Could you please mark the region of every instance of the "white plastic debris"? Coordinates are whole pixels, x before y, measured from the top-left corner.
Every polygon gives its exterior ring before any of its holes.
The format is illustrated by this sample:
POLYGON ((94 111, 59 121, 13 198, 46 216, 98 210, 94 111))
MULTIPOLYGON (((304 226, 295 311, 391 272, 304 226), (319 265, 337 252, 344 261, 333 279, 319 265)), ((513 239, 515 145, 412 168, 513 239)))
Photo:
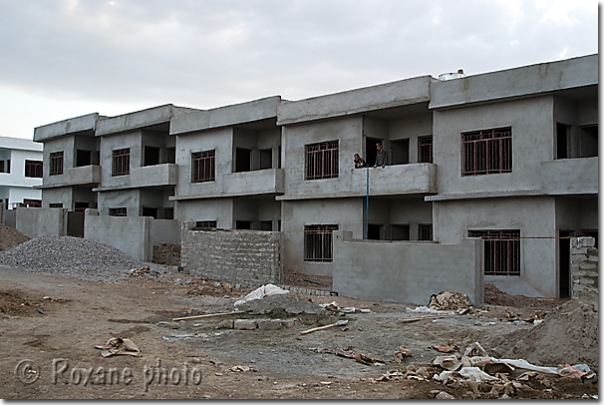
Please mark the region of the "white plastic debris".
POLYGON ((454 315, 455 311, 438 310, 436 309, 430 308, 426 306, 419 306, 415 308, 410 308, 408 307, 406 308, 406 312, 429 313, 436 314, 447 314, 454 315))
POLYGON ((463 367, 457 372, 461 375, 467 378, 478 382, 487 381, 494 381, 499 379, 492 376, 483 371, 477 367, 463 367))
POLYGON ((237 306, 245 303, 252 300, 260 299, 266 296, 289 293, 289 291, 282 289, 276 285, 270 284, 266 284, 259 287, 248 294, 241 300, 236 301, 234 305, 237 306))

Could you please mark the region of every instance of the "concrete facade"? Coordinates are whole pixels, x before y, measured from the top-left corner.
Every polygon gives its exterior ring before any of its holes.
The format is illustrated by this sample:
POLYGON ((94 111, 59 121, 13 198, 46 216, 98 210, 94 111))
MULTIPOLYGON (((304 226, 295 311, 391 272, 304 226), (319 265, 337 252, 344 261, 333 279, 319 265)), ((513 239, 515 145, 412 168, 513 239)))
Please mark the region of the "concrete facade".
POLYGON ((475 305, 483 303, 482 248, 481 241, 473 238, 464 240, 461 244, 450 245, 432 242, 398 242, 353 240, 351 232, 337 231, 334 235, 333 289, 341 295, 370 300, 380 300, 427 305, 431 295, 444 291, 454 291, 466 294, 475 305), (367 268, 372 268, 371 277, 367 276, 367 268))
POLYGON ((36 164, 43 162, 43 149, 42 145, 30 140, 6 137, 0 137, 0 201, 5 205, 5 209, 10 210, 18 206, 28 206, 28 201, 37 203, 42 201, 42 192, 35 186, 41 186, 43 181, 42 177, 32 177, 30 172, 26 171, 26 162, 36 162, 36 164))
MULTIPOLYGON (((507 292, 538 296, 565 296, 571 293, 568 237, 588 235, 598 237, 598 54, 443 81, 425 76, 298 101, 286 101, 277 96, 201 111, 166 105, 111 118, 93 114, 35 128, 34 140, 44 143, 43 207, 98 208, 98 220, 118 211, 128 217, 154 217, 207 228, 280 231, 283 270, 334 277, 334 286, 351 296, 379 297, 378 291, 389 291, 382 299, 423 301, 447 284, 481 301, 482 282, 491 282, 507 292), (376 141, 381 141, 389 156, 388 166, 373 168, 376 141), (63 173, 49 175, 51 153, 63 152, 63 173), (128 167, 116 174, 114 152, 127 150, 128 167), (372 167, 354 169, 353 154, 359 153, 372 167), (402 273, 395 258, 407 264, 402 273), (345 239, 334 243, 334 235, 345 239), (366 282, 372 287, 364 293, 366 282)), ((216 244, 211 256, 228 259, 216 244)), ((188 266, 207 258, 188 256, 188 266)), ((149 237, 137 232, 131 237, 149 237)))
POLYGON ((271 97, 264 99, 180 116, 172 118, 170 133, 176 140, 177 166, 186 170, 179 170, 177 194, 169 199, 177 204, 176 218, 181 221, 214 221, 218 228, 231 229, 246 227, 250 229, 278 231, 281 214, 281 206, 274 198, 284 192, 284 172, 280 165, 281 132, 276 123, 277 107, 281 101, 281 97, 271 97), (193 154, 213 152, 212 164, 213 178, 205 180, 193 179, 193 154))

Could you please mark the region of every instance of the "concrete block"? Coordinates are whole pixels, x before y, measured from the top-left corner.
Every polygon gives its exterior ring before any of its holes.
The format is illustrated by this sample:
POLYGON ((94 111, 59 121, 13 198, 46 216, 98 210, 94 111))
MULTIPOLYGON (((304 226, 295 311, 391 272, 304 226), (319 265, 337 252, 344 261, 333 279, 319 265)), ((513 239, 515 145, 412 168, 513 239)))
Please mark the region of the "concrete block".
POLYGON ((593 279, 587 278, 581 278, 580 280, 580 284, 585 285, 591 285, 595 284, 593 279))
POLYGON ((258 319, 257 321, 258 329, 267 330, 274 330, 281 329, 282 327, 282 321, 279 319, 258 319))
POLYGON ((580 262, 583 261, 587 260, 587 258, 586 254, 575 254, 575 252, 572 253, 571 259, 572 263, 580 262))
POLYGON ((598 256, 596 255, 592 255, 588 256, 588 262, 598 263, 598 256))
POLYGON ((252 330, 257 329, 257 325, 256 320, 250 319, 235 319, 233 325, 234 329, 243 330, 252 330))
POLYGON ((282 326, 286 328, 290 328, 294 326, 296 322, 296 319, 294 318, 291 318, 282 320, 281 321, 282 326))
POLYGON ((594 269, 598 268, 597 267, 597 265, 586 261, 581 263, 580 262, 579 268, 583 270, 594 269))
POLYGON ((221 320, 223 321, 219 322, 215 329, 233 329, 234 327, 234 320, 221 320))

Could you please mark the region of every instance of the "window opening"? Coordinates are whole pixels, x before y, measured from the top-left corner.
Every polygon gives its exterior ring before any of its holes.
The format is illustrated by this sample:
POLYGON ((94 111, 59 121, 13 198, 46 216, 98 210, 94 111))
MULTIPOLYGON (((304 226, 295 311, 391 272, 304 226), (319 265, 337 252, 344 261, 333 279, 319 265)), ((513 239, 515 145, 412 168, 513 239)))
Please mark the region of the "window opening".
POLYGON ((418 163, 433 163, 433 135, 425 136, 418 137, 418 163))
POLYGON ((516 276, 520 275, 520 230, 473 230, 468 232, 468 237, 478 237, 484 239, 484 275, 495 275, 516 276))
POLYGON ((156 165, 160 164, 160 148, 156 147, 149 146, 145 146, 144 153, 144 166, 149 166, 156 165))
MULTIPOLYGON (((391 151, 390 155, 391 163, 392 165, 405 164, 409 164, 409 139, 402 139, 400 140, 395 140, 390 142, 390 147, 391 151)), ((375 144, 374 147, 375 150, 375 144)))
POLYGON ((511 146, 512 138, 511 127, 507 128, 503 128, 463 133, 462 138, 463 147, 462 152, 462 175, 477 175, 512 172, 512 151, 511 146))
POLYGON ((192 182, 196 182, 215 181, 215 150, 209 151, 192 153, 192 182))
POLYGON ((251 171, 252 154, 252 150, 248 149, 240 148, 236 148, 235 161, 235 172, 246 172, 251 171))
POLYGON ((89 150, 85 150, 79 149, 76 152, 76 167, 86 166, 91 165, 92 153, 93 152, 89 150))
POLYGON ((109 208, 109 216, 127 216, 127 209, 126 207, 123 207, 119 208, 109 208))
POLYGON ((113 150, 112 171, 112 176, 116 176, 127 175, 129 174, 129 165, 130 167, 129 156, 130 158, 129 148, 124 148, 126 149, 113 150))
POLYGON ((333 244, 332 233, 334 230, 338 230, 338 225, 308 225, 304 227, 304 260, 314 262, 333 262, 333 244))
POLYGON ((433 240, 432 229, 432 224, 418 224, 418 240, 430 241, 433 240))
POLYGON ((43 162, 41 161, 37 161, 25 160, 25 177, 42 178, 43 176, 43 162))
POLYGON ((54 152, 50 154, 50 175, 59 175, 63 174, 63 169, 64 153, 65 152, 62 151, 58 152, 54 152))
POLYGON ((307 145, 305 147, 305 180, 313 180, 320 179, 337 178, 339 174, 339 162, 338 158, 339 146, 339 141, 332 141, 307 145))

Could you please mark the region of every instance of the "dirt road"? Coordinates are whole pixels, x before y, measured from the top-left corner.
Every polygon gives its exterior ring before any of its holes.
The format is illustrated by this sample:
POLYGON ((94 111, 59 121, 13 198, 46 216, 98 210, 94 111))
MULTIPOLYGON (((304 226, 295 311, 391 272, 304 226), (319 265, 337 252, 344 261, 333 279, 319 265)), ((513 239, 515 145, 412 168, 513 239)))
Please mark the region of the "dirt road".
POLYGON ((232 290, 230 286, 169 272, 156 278, 137 277, 114 283, 91 282, 67 276, 34 274, 0 265, 0 338, 3 344, 0 360, 0 397, 14 399, 187 399, 191 398, 224 399, 312 399, 433 398, 443 392, 458 398, 498 398, 504 395, 515 398, 579 398, 597 395, 597 377, 589 380, 539 374, 504 392, 503 383, 490 382, 474 383, 452 379, 446 384, 431 377, 443 371, 429 362, 439 354, 432 346, 446 344, 452 340, 462 350, 477 341, 493 356, 507 356, 516 342, 507 341, 506 336, 520 336, 538 327, 530 323, 505 321, 512 314, 521 320, 533 315, 540 309, 550 312, 561 302, 550 300, 536 301, 525 307, 490 307, 489 311, 402 323, 401 318, 426 314, 405 312, 417 306, 363 301, 336 297, 298 296, 300 300, 326 303, 335 300, 341 307, 350 306, 367 309, 372 312, 310 314, 305 312, 297 315, 275 311, 258 315, 247 313, 171 323, 173 317, 233 311, 233 302, 251 290, 232 290), (104 358, 95 346, 104 344, 112 337, 130 338, 141 350, 141 357, 124 355, 104 358), (294 324, 274 330, 266 329, 247 330, 216 327, 237 319, 295 319, 294 324), (345 327, 334 327, 301 336, 300 331, 341 319, 350 321, 345 327), (335 353, 361 354, 378 361, 376 365, 367 365, 335 353), (410 350, 413 356, 401 362, 394 361, 394 353, 401 344, 410 350))

